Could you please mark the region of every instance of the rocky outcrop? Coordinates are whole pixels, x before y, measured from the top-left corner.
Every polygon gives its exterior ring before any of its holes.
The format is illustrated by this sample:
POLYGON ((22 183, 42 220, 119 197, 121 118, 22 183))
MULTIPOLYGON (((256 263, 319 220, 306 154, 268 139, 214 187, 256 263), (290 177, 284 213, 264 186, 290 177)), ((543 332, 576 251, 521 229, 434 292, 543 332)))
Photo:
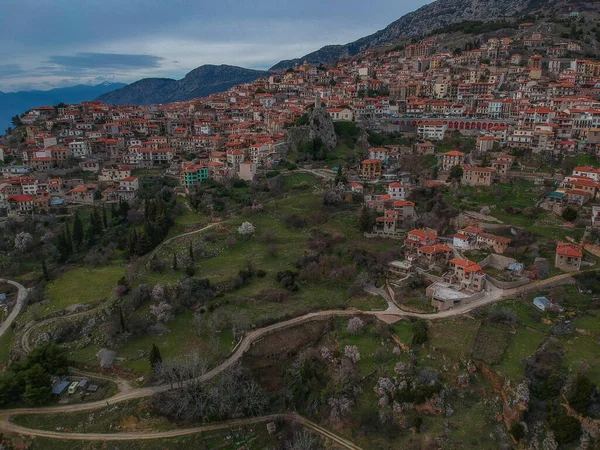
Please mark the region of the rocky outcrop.
POLYGON ((318 104, 309 114, 309 124, 291 128, 287 130, 287 138, 288 148, 293 151, 298 150, 302 142, 318 138, 330 149, 334 148, 337 144, 337 137, 332 119, 328 112, 318 104))
POLYGON ((313 110, 309 117, 309 126, 310 130, 309 135, 310 140, 318 138, 330 149, 334 148, 337 144, 337 135, 336 135, 333 121, 327 110, 318 105, 313 110))

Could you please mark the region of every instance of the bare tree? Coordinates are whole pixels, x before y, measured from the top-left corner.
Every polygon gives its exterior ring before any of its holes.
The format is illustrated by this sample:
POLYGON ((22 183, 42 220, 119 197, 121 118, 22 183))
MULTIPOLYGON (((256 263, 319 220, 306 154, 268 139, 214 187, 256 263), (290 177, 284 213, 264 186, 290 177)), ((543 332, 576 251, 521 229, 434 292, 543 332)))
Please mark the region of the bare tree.
POLYGON ((301 431, 295 432, 291 440, 286 441, 284 447, 285 450, 320 450, 323 448, 318 437, 304 430, 301 431))
POLYGON ((23 252, 27 252, 33 243, 33 237, 30 233, 26 232, 19 232, 15 237, 14 242, 15 248, 23 252))
POLYGON ((350 319, 347 326, 347 332, 352 335, 357 335, 362 333, 364 329, 365 325, 364 321, 358 317, 353 317, 355 318, 350 319))
POLYGON ((152 301, 158 303, 165 301, 165 290, 163 285, 159 283, 154 286, 152 290, 151 297, 152 301))
POLYGON ((172 319, 173 315, 172 306, 164 301, 154 305, 150 305, 150 312, 155 316, 157 321, 165 323, 172 319))
POLYGON ((206 372, 208 365, 206 361, 200 357, 199 353, 193 352, 173 358, 163 360, 159 371, 157 371, 163 379, 173 387, 183 388, 186 381, 198 378, 206 372))
POLYGON ((348 345, 344 347, 344 356, 354 363, 357 363, 360 359, 360 353, 357 346, 353 345, 348 345))
MULTIPOLYGON (((258 385, 239 364, 232 367, 217 378, 207 383, 202 383, 196 375, 190 382, 182 378, 191 374, 184 369, 189 366, 184 362, 168 369, 175 374, 173 384, 178 385, 177 389, 157 394, 153 397, 153 404, 159 413, 180 420, 222 420, 230 418, 257 415, 263 412, 269 400, 258 385)), ((163 367, 163 372, 169 371, 163 367)))

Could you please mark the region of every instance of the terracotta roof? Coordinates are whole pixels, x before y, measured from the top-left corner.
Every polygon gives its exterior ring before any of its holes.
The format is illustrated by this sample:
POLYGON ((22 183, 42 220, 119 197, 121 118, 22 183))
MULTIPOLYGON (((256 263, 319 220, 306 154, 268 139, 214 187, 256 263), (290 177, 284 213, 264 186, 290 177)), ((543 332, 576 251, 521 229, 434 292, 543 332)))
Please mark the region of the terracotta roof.
POLYGON ((9 201, 13 201, 21 203, 22 202, 29 202, 34 200, 34 198, 33 196, 25 195, 13 195, 8 198, 9 201))
POLYGON ((415 236, 421 239, 437 239, 437 234, 433 233, 429 233, 424 230, 412 230, 407 233, 407 235, 411 236, 409 235, 415 236))
POLYGON ((433 253, 448 252, 452 252, 451 248, 442 244, 435 244, 433 245, 427 246, 423 246, 418 250, 428 253, 435 254, 433 253))
POLYGON ((493 240, 500 243, 506 244, 510 244, 511 240, 512 239, 487 233, 481 233, 478 235, 478 239, 480 237, 484 239, 488 239, 493 240))
POLYGON ((563 256, 573 257, 577 257, 582 258, 583 254, 581 247, 579 245, 568 243, 558 243, 557 246, 556 253, 563 256))
POLYGON ((456 266, 463 267, 466 273, 467 272, 477 272, 482 270, 481 266, 478 264, 474 262, 467 259, 465 259, 453 258, 453 259, 449 261, 456 266))

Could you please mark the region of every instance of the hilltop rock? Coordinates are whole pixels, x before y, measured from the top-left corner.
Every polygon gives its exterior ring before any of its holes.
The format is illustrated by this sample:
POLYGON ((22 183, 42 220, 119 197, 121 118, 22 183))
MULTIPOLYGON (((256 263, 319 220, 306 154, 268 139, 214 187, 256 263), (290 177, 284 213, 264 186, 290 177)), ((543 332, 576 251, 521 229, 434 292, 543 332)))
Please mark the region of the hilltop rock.
POLYGON ((334 148, 337 144, 337 135, 336 135, 333 121, 326 109, 322 108, 318 101, 317 104, 309 116, 309 127, 310 131, 309 138, 314 139, 318 138, 330 149, 334 148))
POLYGON ((317 101, 314 108, 309 114, 309 124, 293 127, 287 130, 287 144, 289 149, 293 151, 298 150, 302 142, 318 138, 330 149, 334 148, 337 144, 337 137, 332 119, 328 112, 317 101))

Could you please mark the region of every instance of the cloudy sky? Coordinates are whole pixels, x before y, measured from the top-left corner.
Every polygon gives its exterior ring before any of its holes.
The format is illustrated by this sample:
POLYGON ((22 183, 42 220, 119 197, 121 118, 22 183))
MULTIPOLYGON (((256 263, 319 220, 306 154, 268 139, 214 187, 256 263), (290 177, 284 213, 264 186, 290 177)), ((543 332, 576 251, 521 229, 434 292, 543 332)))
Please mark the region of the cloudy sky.
POLYGON ((161 77, 180 78, 192 69, 203 64, 229 64, 264 70, 281 60, 301 56, 328 44, 343 44, 377 31, 401 16, 432 0, 139 0, 2 0, 0 22, 0 91, 7 92, 24 89, 46 89, 77 84, 95 84, 106 80, 129 82, 145 77, 161 77))

